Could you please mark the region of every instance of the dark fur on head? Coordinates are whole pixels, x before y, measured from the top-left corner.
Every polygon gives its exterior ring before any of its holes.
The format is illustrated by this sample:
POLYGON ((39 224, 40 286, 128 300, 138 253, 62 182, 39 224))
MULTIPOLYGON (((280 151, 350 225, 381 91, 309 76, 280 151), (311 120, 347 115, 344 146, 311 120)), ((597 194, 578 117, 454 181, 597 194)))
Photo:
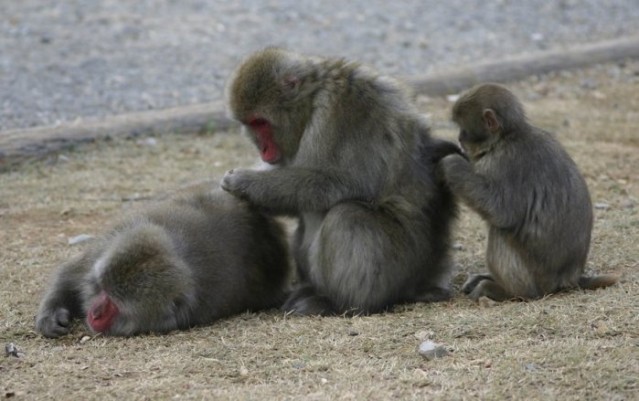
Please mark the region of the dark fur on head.
POLYGON ((475 86, 461 96, 454 105, 452 111, 452 120, 462 127, 477 127, 479 122, 484 121, 484 113, 488 108, 494 111, 498 120, 501 134, 506 134, 516 132, 528 123, 523 105, 515 95, 508 89, 500 84, 489 83, 475 86))

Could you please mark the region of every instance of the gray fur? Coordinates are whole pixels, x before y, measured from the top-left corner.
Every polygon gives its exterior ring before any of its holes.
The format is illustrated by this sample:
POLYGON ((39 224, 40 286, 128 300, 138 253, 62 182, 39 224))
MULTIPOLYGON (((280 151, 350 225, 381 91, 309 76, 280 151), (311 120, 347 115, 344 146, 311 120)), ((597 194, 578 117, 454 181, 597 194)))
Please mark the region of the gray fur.
POLYGON ((593 222, 592 206, 587 186, 575 163, 552 135, 527 123, 522 106, 510 91, 500 85, 486 84, 472 89, 461 96, 453 108, 453 119, 461 126, 460 142, 470 158, 471 163, 456 155, 449 155, 440 162, 444 178, 453 192, 484 218, 489 226, 487 253, 487 265, 491 274, 471 277, 463 288, 474 300, 484 295, 499 300, 514 298, 534 299, 566 288, 577 287, 583 273, 589 249, 593 222), (497 128, 490 130, 487 120, 496 116, 497 128))
POLYGON ((220 318, 250 310, 256 310, 280 306, 284 300, 289 266, 285 235, 279 224, 255 210, 246 203, 220 190, 196 195, 160 203, 139 214, 127 219, 107 234, 91 243, 83 253, 60 267, 40 306, 35 326, 45 337, 57 337, 68 333, 73 318, 84 318, 99 293, 104 289, 118 307, 120 314, 105 334, 127 336, 147 332, 165 332, 210 323, 220 318))

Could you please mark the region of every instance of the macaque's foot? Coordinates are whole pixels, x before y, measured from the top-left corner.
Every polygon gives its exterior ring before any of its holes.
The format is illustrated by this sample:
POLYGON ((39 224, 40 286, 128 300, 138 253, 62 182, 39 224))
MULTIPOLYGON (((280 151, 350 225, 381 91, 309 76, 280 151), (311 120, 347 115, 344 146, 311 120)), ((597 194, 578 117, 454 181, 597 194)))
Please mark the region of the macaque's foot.
POLYGON ((514 298, 501 287, 501 286, 491 279, 484 279, 479 281, 472 291, 468 294, 470 298, 476 301, 483 297, 487 297, 495 301, 499 302, 509 300, 514 298))
POLYGON ((420 302, 441 302, 449 300, 452 298, 452 293, 449 289, 438 287, 434 287, 426 290, 420 295, 416 297, 415 301, 420 302))
POLYGON ((329 299, 323 296, 317 295, 312 287, 306 286, 293 291, 282 307, 283 311, 298 315, 312 315, 323 316, 334 315, 335 313, 334 309, 329 299))
POLYGON ((481 281, 488 280, 493 281, 492 275, 488 274, 471 274, 463 285, 462 288, 462 292, 467 295, 473 292, 473 291, 478 285, 481 281))

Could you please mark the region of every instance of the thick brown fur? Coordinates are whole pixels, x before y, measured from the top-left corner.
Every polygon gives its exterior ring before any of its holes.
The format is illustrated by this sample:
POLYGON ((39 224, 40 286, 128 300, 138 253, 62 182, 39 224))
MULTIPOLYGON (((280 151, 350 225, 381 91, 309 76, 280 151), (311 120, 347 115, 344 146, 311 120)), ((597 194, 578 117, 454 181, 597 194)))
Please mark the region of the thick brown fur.
POLYGON ((457 155, 446 156, 440 163, 442 175, 454 194, 482 216, 489 226, 487 264, 490 274, 472 276, 462 289, 474 299, 485 296, 498 300, 517 298, 532 299, 572 287, 595 288, 610 285, 617 281, 616 276, 583 277, 590 244, 593 221, 593 212, 587 185, 576 165, 558 141, 550 134, 529 124, 520 101, 505 87, 495 84, 483 84, 471 89, 459 98, 453 108, 452 119, 460 128, 459 140, 470 162, 457 155))
POLYGON ((407 93, 399 83, 357 64, 340 59, 314 58, 272 48, 255 53, 239 66, 228 85, 228 101, 232 116, 244 124, 265 160, 273 167, 264 171, 237 169, 228 172, 221 183, 224 189, 267 210, 301 217, 295 238, 294 251, 301 283, 300 288, 292 294, 284 308, 301 314, 358 313, 376 312, 399 302, 444 300, 451 296, 448 287, 450 226, 457 209, 449 191, 437 182, 434 172, 437 161, 445 155, 459 150, 452 143, 431 138, 428 126, 415 110, 407 93))
POLYGON ((86 318, 90 328, 95 329, 87 313, 97 306, 114 305, 118 311, 102 332, 108 335, 128 336, 148 332, 161 333, 210 323, 220 318, 250 310, 257 310, 281 306, 285 298, 289 269, 289 260, 285 235, 279 224, 262 214, 246 203, 220 190, 163 202, 129 218, 105 235, 92 241, 85 252, 59 267, 41 304, 36 320, 36 329, 47 337, 57 337, 68 333, 73 319, 86 318))

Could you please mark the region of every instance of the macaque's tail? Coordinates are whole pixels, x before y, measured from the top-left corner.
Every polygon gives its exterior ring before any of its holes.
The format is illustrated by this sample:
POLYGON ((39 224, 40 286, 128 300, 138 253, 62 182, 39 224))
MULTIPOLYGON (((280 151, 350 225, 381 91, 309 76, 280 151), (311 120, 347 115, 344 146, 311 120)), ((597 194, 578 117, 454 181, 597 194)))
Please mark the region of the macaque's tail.
POLYGON ((605 274, 607 275, 587 276, 581 276, 578 283, 579 287, 583 289, 588 289, 593 290, 599 288, 604 288, 613 285, 619 281, 619 276, 611 274, 605 274))

